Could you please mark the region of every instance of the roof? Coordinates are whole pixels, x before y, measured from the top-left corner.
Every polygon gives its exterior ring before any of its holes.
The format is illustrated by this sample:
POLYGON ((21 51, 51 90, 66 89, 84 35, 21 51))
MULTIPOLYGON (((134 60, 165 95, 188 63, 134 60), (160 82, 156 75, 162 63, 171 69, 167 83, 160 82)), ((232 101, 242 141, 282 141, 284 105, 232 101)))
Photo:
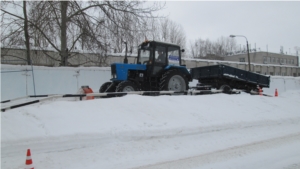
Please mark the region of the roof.
POLYGON ((178 44, 167 42, 157 41, 151 40, 147 40, 142 43, 148 43, 146 42, 151 43, 166 45, 180 47, 178 44))

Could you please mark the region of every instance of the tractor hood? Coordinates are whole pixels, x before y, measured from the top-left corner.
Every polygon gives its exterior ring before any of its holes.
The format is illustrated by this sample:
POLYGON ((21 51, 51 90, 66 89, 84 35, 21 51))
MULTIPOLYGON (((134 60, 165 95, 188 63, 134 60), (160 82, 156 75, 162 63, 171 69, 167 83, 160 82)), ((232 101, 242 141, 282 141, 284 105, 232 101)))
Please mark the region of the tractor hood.
POLYGON ((112 81, 120 81, 127 80, 128 70, 146 70, 146 65, 138 64, 130 64, 118 63, 114 63, 112 64, 111 65, 112 81))

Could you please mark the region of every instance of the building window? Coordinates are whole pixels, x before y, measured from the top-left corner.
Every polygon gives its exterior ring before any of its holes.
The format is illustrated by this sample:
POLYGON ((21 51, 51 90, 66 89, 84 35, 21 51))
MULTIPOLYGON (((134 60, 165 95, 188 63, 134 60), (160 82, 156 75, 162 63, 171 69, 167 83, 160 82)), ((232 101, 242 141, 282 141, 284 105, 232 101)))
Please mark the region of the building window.
POLYGON ((263 63, 266 63, 267 59, 265 56, 263 59, 263 63))
POLYGON ((245 58, 239 58, 240 63, 241 62, 245 62, 245 58))
POLYGON ((294 64, 294 60, 292 60, 292 64, 294 64))
POLYGON ((280 63, 280 59, 278 57, 277 59, 277 63, 280 63))
POLYGON ((273 72, 269 72, 271 73, 269 74, 273 76, 273 72))
POLYGON ((273 63, 277 62, 276 61, 275 57, 274 59, 273 57, 273 63))

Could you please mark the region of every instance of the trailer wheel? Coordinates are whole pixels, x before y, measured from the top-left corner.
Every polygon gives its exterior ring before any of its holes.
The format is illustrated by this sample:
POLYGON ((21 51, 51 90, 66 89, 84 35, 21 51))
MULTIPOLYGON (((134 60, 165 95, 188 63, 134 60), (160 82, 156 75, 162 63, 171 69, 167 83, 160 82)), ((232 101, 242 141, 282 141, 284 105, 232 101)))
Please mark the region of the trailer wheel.
POLYGON ((221 89, 223 93, 230 93, 232 90, 230 86, 228 85, 223 85, 220 87, 220 91, 221 89))
POLYGON ((99 93, 110 92, 115 92, 115 88, 116 90, 115 86, 111 86, 112 87, 109 89, 107 88, 110 87, 110 85, 113 83, 111 82, 104 82, 106 83, 102 84, 99 90, 99 93))
POLYGON ((188 89, 188 82, 186 77, 178 70, 170 70, 168 71, 162 75, 161 81, 160 84, 160 90, 163 91, 171 91, 180 92, 187 91, 188 89))
POLYGON ((116 92, 125 92, 138 91, 138 88, 136 84, 130 81, 124 81, 120 83, 119 83, 116 89, 116 92))

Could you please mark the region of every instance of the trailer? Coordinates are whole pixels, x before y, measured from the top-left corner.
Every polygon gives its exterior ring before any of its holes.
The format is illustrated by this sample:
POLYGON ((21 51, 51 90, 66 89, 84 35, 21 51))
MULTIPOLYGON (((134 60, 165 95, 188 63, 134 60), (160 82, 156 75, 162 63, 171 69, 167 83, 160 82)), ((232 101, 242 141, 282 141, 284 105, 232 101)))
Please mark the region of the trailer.
POLYGON ((198 87, 204 87, 210 86, 208 87, 219 89, 225 92, 230 92, 233 88, 236 89, 242 90, 248 93, 252 91, 258 92, 259 89, 264 88, 269 88, 270 80, 270 76, 267 76, 240 69, 225 65, 221 64, 219 65, 215 65, 200 67, 190 68, 190 72, 192 79, 198 80, 198 87))

